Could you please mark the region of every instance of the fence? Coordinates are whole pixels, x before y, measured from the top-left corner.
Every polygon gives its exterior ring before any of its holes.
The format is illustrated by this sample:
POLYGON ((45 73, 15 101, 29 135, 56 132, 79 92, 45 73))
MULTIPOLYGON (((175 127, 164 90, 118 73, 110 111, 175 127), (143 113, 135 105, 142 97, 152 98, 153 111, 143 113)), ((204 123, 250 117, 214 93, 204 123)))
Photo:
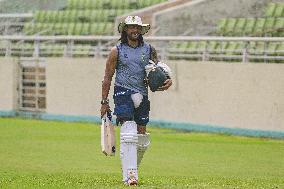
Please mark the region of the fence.
MULTIPOLYGON (((144 39, 155 46, 162 60, 175 59, 180 59, 204 61, 234 61, 246 63, 247 62, 275 62, 284 63, 284 37, 200 37, 178 36, 151 36, 144 39)), ((8 57, 12 56, 25 57, 50 57, 54 56, 59 57, 105 57, 108 55, 110 48, 118 42, 119 36, 0 36, 0 55, 8 57)))

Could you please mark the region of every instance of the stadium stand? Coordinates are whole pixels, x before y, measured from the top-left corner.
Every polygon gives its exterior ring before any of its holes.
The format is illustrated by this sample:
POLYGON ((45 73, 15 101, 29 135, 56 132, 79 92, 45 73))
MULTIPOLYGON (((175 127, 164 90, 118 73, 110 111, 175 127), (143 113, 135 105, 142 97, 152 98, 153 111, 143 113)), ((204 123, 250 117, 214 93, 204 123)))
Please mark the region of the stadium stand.
POLYGON ((270 3, 267 8, 265 14, 266 17, 284 17, 284 4, 278 3, 279 4, 275 3, 270 3))
MULTIPOLYGON (((56 10, 36 10, 33 14, 32 20, 24 24, 23 31, 24 35, 48 35, 52 36, 71 35, 81 36, 100 35, 111 36, 115 34, 114 20, 122 15, 128 14, 133 11, 164 2, 166 0, 146 0, 142 1, 130 0, 68 0, 63 8, 56 10)), ((226 61, 239 62, 244 60, 244 52, 250 55, 249 61, 282 62, 277 59, 284 56, 284 45, 282 41, 266 42, 260 41, 256 42, 238 41, 193 41, 191 40, 187 42, 171 42, 167 49, 168 58, 175 59, 206 60, 226 61), (255 55, 259 59, 254 59, 255 55)), ((224 18, 220 19, 212 35, 216 36, 235 37, 283 37, 284 19, 284 3, 269 3, 266 8, 262 17, 247 17, 224 18)), ((71 53, 73 57, 86 57, 94 55, 99 42, 80 42, 76 41, 70 49, 66 43, 56 42, 43 42, 38 46, 39 50, 39 56, 46 57, 66 56, 71 53)), ((35 48, 34 44, 21 41, 16 43, 10 44, 9 49, 4 41, 0 43, 0 55, 23 56, 29 57, 34 55, 35 48)), ((102 48, 108 47, 104 44, 102 48)))
MULTIPOLYGON (((24 33, 16 33, 22 35, 48 35, 52 36, 63 35, 76 35, 80 36, 101 35, 113 35, 115 28, 114 29, 115 18, 119 15, 123 15, 132 11, 164 2, 167 0, 144 0, 142 1, 130 0, 67 0, 65 6, 61 7, 64 3, 60 1, 60 9, 42 10, 38 7, 35 6, 32 10, 34 10, 31 18, 26 23, 22 22, 19 30, 24 33)), ((8 49, 6 43, 0 43, 0 55, 19 56, 29 57, 33 56, 35 48, 33 43, 24 42, 11 43, 8 49)), ((39 56, 60 56, 68 54, 66 44, 60 43, 48 43, 50 44, 41 43, 39 47, 39 56)), ((96 45, 96 42, 81 42, 77 43, 72 45, 72 56, 76 57, 79 56, 86 56, 93 55, 93 49, 91 45, 96 45)), ((7 1, 6 4, 10 4, 7 1)))
POLYGON ((145 0, 141 1, 127 0, 103 0, 68 0, 67 6, 65 10, 53 11, 46 11, 40 10, 35 12, 33 22, 27 23, 24 27, 24 31, 26 35, 42 34, 44 35, 48 34, 49 35, 110 35, 114 34, 114 20, 117 16, 125 14, 134 11, 132 10, 140 9, 160 3, 166 0, 145 0))
POLYGON ((267 36, 276 37, 283 37, 284 19, 284 17, 269 17, 265 18, 225 18, 219 21, 218 28, 217 33, 218 33, 223 36, 252 36, 263 37, 267 36))
MULTIPOLYGON (((283 63, 283 61, 276 60, 278 56, 284 56, 284 42, 272 42, 268 43, 260 42, 252 42, 248 43, 240 42, 222 42, 212 41, 208 43, 203 41, 199 42, 192 41, 194 42, 181 42, 183 43, 176 42, 173 44, 174 48, 170 50, 173 54, 179 53, 182 58, 194 60, 201 60, 204 56, 204 52, 209 53, 213 61, 214 60, 224 60, 224 55, 231 54, 232 56, 225 60, 231 59, 229 61, 241 61, 243 57, 242 56, 244 48, 251 57, 250 61, 273 62, 278 62, 283 63), (263 55, 263 59, 258 59, 252 58, 258 55, 263 55)), ((266 8, 264 17, 258 18, 224 18, 219 20, 216 32, 218 36, 232 37, 284 37, 284 3, 270 3, 266 8)), ((173 59, 177 58, 175 56, 173 59)))

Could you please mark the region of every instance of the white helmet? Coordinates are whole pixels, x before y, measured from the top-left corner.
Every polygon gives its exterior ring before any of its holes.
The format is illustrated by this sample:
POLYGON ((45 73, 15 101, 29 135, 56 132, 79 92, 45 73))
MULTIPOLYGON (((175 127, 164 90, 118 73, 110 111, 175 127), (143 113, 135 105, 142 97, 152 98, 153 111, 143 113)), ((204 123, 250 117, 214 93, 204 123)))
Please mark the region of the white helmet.
POLYGON ((123 30, 126 25, 137 25, 142 26, 142 29, 141 34, 143 35, 149 31, 150 27, 150 25, 148 24, 143 24, 141 18, 138 16, 127 16, 125 20, 118 25, 118 29, 119 33, 122 33, 123 30))

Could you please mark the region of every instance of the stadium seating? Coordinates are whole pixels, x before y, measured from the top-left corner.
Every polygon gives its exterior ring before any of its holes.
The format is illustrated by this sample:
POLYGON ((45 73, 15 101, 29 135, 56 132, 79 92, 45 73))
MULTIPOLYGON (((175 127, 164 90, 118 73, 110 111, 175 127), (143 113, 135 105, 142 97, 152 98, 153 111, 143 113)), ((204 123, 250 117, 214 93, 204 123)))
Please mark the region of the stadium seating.
POLYGON ((217 31, 216 33, 223 36, 256 36, 260 37, 263 36, 278 37, 282 37, 284 32, 283 33, 284 23, 284 3, 269 3, 265 11, 265 17, 261 18, 224 18, 220 20, 219 20, 218 24, 217 31))
POLYGON ((284 17, 272 18, 274 17, 271 17, 267 18, 225 18, 220 20, 218 24, 218 28, 217 33, 223 36, 273 36, 278 37, 283 36, 283 31, 280 30, 284 28, 284 17))
POLYGON ((61 22, 59 23, 70 22, 109 22, 109 21, 113 22, 114 18, 118 15, 122 15, 124 14, 133 11, 130 9, 112 9, 104 10, 106 9, 103 9, 99 10, 74 10, 54 11, 39 11, 35 12, 34 18, 34 22, 51 22, 49 23, 57 22, 55 23, 61 22))
POLYGON ((55 11, 36 11, 34 14, 34 18, 32 23, 26 23, 23 30, 25 34, 31 35, 35 34, 62 35, 110 35, 114 33, 114 21, 117 16, 125 14, 137 9, 139 9, 156 4, 166 1, 167 0, 145 0, 141 1, 131 0, 68 0, 67 6, 65 10, 55 11))
MULTIPOLYGON (((269 42, 271 43, 259 42, 212 42, 206 43, 202 41, 201 42, 193 41, 191 42, 178 42, 172 43, 172 49, 170 49, 170 53, 180 55, 184 58, 193 60, 200 59, 204 58, 204 53, 209 53, 211 57, 221 57, 214 60, 223 60, 224 56, 222 55, 231 55, 230 57, 233 59, 243 60, 242 59, 243 52, 245 48, 250 57, 250 61, 281 62, 268 57, 270 56, 274 57, 276 56, 284 56, 284 42, 269 42), (252 58, 255 56, 260 56, 257 58, 252 58), (259 57, 263 56, 263 59, 259 58, 259 57)), ((222 36, 230 36, 239 37, 243 36, 260 37, 284 37, 284 3, 269 3, 266 8, 264 17, 256 18, 224 18, 219 20, 215 34, 222 36)), ((175 59, 179 56, 175 56, 174 59, 175 59)))
POLYGON ((69 0, 68 2, 67 9, 139 9, 156 4, 166 1, 164 0, 145 0, 141 1, 131 0, 69 0))
POLYGON ((284 3, 270 3, 267 7, 266 11, 265 12, 265 16, 268 17, 284 17, 284 3))
MULTIPOLYGON (((33 21, 25 24, 23 32, 28 35, 32 35, 36 34, 43 35, 112 35, 114 31, 114 20, 116 16, 126 14, 134 10, 160 3, 166 0, 145 0, 141 1, 133 0, 68 0, 67 7, 63 10, 56 11, 52 10, 35 12, 33 21)), ((215 34, 222 36, 231 36, 280 37, 284 37, 284 3, 269 3, 266 9, 263 17, 257 18, 224 18, 219 20, 215 34)), ((243 42, 224 42, 212 41, 208 42, 202 41, 195 41, 191 42, 173 42, 171 46, 170 51, 177 54, 187 54, 189 59, 201 59, 205 51, 214 56, 232 55, 233 58, 240 59, 243 53, 244 47, 246 47, 247 52, 251 55, 284 56, 284 43, 276 42, 270 43, 258 42, 254 42, 247 44, 243 42)), ((67 52, 64 45, 60 44, 43 44, 40 49, 41 56, 60 56, 67 52)), ((34 49, 33 44, 23 43, 12 47, 12 56, 32 56, 34 49)), ((91 45, 87 44, 83 46, 79 44, 75 44, 73 50, 73 56, 88 56, 94 53, 91 45)), ((0 44, 0 52, 5 55, 5 46, 0 44)))
MULTIPOLYGON (((27 35, 112 35, 115 29, 114 24, 115 18, 120 15, 123 15, 132 11, 166 1, 167 0, 145 0, 141 1, 133 0, 68 0, 67 6, 61 10, 38 10, 34 12, 33 20, 25 23, 23 29, 23 33, 27 35)), ((66 51, 65 45, 61 44, 41 44, 39 50, 40 56, 46 57, 55 56, 62 56, 66 51)), ((18 44, 12 44, 11 49, 11 56, 22 56, 29 57, 33 55, 34 51, 34 44, 32 43, 25 42, 18 44)), ((72 48, 72 54, 74 57, 81 56, 89 56, 94 54, 91 44, 85 42, 81 44, 75 44, 72 48)), ((5 56, 6 50, 6 44, 0 44, 0 56, 5 56)))
POLYGON ((213 41, 207 42, 201 41, 199 42, 195 41, 190 42, 186 42, 176 43, 176 46, 169 50, 169 54, 175 54, 173 59, 177 59, 178 57, 182 57, 183 59, 194 60, 199 60, 203 59, 204 53, 205 52, 210 54, 211 59, 216 60, 224 60, 224 58, 229 59, 233 59, 238 60, 239 63, 242 59, 243 53, 244 48, 246 48, 248 54, 251 58, 249 60, 255 62, 262 61, 266 58, 265 62, 278 62, 268 56, 276 57, 274 56, 284 56, 284 43, 278 42, 272 42, 268 43, 262 42, 248 42, 250 43, 242 42, 225 42, 213 41), (257 58, 253 58, 253 56, 260 56, 257 58))

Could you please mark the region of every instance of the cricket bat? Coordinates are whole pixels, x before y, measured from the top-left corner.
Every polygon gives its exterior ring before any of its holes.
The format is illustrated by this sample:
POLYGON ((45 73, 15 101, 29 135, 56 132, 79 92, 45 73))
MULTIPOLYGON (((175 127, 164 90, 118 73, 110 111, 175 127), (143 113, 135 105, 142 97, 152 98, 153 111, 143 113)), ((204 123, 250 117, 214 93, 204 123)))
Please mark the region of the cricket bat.
POLYGON ((115 127, 112 123, 111 118, 112 120, 111 114, 112 113, 108 112, 102 117, 101 132, 101 142, 102 152, 107 156, 114 156, 115 154, 116 149, 115 142, 115 127))

